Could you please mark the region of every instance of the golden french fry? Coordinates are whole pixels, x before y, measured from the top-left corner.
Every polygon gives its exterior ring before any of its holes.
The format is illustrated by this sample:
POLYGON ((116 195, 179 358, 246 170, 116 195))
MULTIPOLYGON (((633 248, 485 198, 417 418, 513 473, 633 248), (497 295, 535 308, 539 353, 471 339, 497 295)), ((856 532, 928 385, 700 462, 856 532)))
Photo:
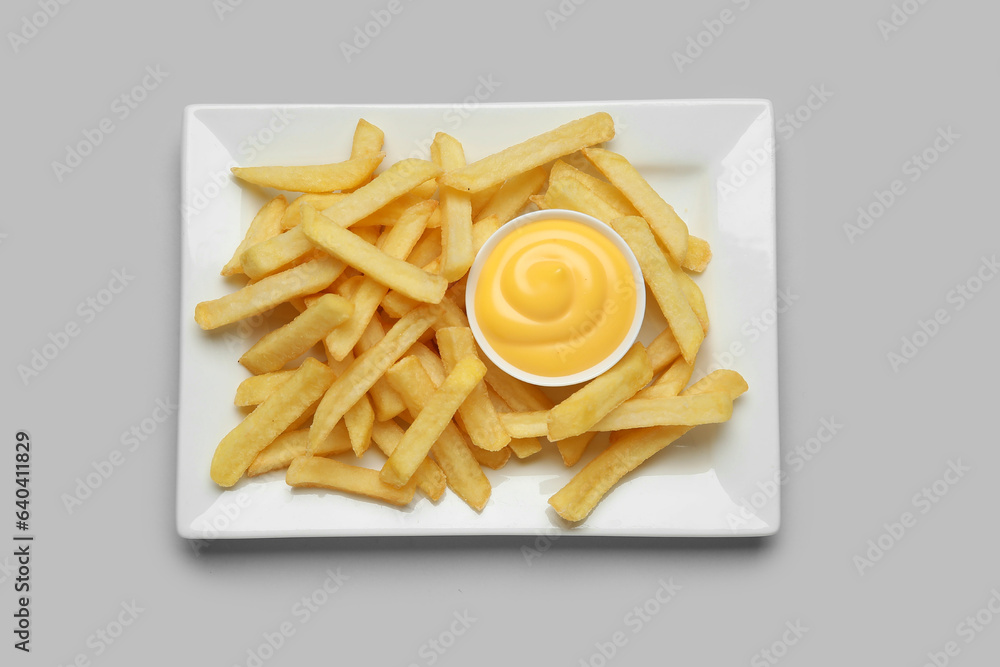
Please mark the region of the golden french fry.
POLYGON ((238 361, 254 374, 273 372, 282 369, 289 361, 297 358, 306 352, 338 326, 349 318, 355 307, 351 302, 337 295, 325 294, 311 306, 288 323, 268 333, 247 351, 238 361))
POLYGON ((711 392, 692 396, 677 396, 647 399, 633 399, 624 403, 606 416, 591 428, 595 431, 613 431, 642 428, 653 426, 676 425, 690 426, 728 421, 732 414, 732 399, 723 392, 711 392))
MULTIPOLYGON (((356 455, 361 456, 368 448, 370 444, 373 425, 375 421, 375 413, 368 395, 363 395, 345 414, 343 420, 346 425, 352 448, 356 455)), ((352 353, 342 360, 336 360, 327 352, 328 365, 338 377, 346 372, 355 359, 352 353)))
POLYGON ((595 430, 561 440, 556 443, 559 452, 563 460, 565 466, 570 467, 576 464, 582 457, 585 452, 587 447, 596 434, 595 430))
POLYGON ((477 218, 480 212, 489 202, 502 186, 502 183, 498 183, 490 187, 472 194, 470 200, 473 219, 477 218))
POLYGON ((439 257, 442 249, 441 240, 441 229, 427 229, 421 238, 407 257, 407 261, 415 266, 423 268, 428 264, 439 257))
POLYGON ((322 442, 344 415, 400 357, 433 323, 439 314, 439 309, 430 304, 414 310, 399 320, 381 340, 357 358, 344 373, 335 380, 323 397, 316 411, 310 433, 310 447, 314 448, 322 442))
MULTIPOLYGON (((515 454, 518 459, 524 459, 541 451, 542 445, 537 437, 525 438, 512 438, 508 444, 508 449, 515 454)), ((501 416, 511 412, 511 408, 503 400, 493 389, 488 387, 487 391, 489 399, 498 415, 498 418, 502 420, 501 416)))
POLYGON ((428 347, 422 343, 417 342, 405 353, 404 357, 409 356, 416 356, 435 385, 440 385, 444 380, 447 373, 444 363, 440 357, 428 347))
POLYGON ((249 248, 274 236, 279 233, 282 217, 287 208, 287 200, 283 195, 279 195, 263 206, 252 221, 243 239, 235 251, 232 257, 222 270, 220 275, 227 276, 244 272, 241 262, 242 254, 249 248))
MULTIPOLYGON (((280 386, 222 440, 215 451, 211 466, 211 477, 219 486, 230 487, 236 483, 259 453, 285 430, 329 388, 334 376, 330 369, 315 359, 307 358, 293 376, 280 386)), ((315 444, 320 445, 330 431, 326 432, 315 444)))
POLYGON ((549 411, 534 411, 530 412, 518 412, 500 413, 499 419, 505 431, 513 438, 522 439, 543 437, 547 435, 549 411))
POLYGON ((609 114, 600 112, 570 122, 449 173, 439 179, 439 184, 469 192, 477 192, 555 159, 589 146, 613 139, 615 133, 613 120, 609 114))
POLYGON ((256 406, 261 403, 279 386, 286 381, 295 373, 297 369, 279 371, 252 376, 246 379, 238 386, 234 402, 235 406, 244 407, 256 406))
POLYGON ((382 483, 376 470, 350 465, 329 458, 304 456, 296 459, 291 463, 286 474, 286 483, 290 486, 300 488, 321 488, 340 491, 384 501, 399 506, 406 505, 412 500, 416 486, 415 481, 399 488, 393 487, 382 483))
POLYGON ((698 350, 704 338, 704 331, 675 276, 667 259, 660 249, 646 221, 641 217, 630 216, 612 220, 612 226, 624 239, 635 255, 642 270, 643 276, 666 319, 684 357, 689 363, 693 363, 698 350))
POLYGON ((584 155, 625 195, 646 220, 655 234, 667 247, 671 256, 679 264, 684 262, 688 246, 688 227, 670 205, 665 202, 626 158, 616 153, 598 148, 583 149, 584 155))
MULTIPOLYGON (((449 423, 431 449, 434 458, 446 475, 448 486, 473 509, 480 511, 484 508, 491 494, 491 486, 461 432, 453 423, 449 423)), ((437 388, 416 356, 403 358, 388 371, 387 377, 403 397, 411 413, 418 414, 429 405, 428 390, 437 388)))
POLYGON ((709 327, 709 318, 705 301, 702 291, 699 287, 689 275, 677 266, 669 255, 665 253, 672 270, 678 283, 694 313, 698 319, 704 333, 707 334, 709 327))
POLYGON ((440 276, 432 275, 402 260, 390 256, 364 241, 350 231, 340 227, 320 213, 311 208, 304 211, 302 229, 312 242, 343 262, 384 285, 416 300, 436 304, 442 299, 447 288, 447 281, 440 276))
POLYGON ((233 167, 232 172, 237 178, 257 185, 295 192, 312 193, 324 193, 357 187, 369 177, 385 157, 384 152, 347 160, 343 162, 319 165, 299 166, 243 167, 233 167))
MULTIPOLYGON (((465 431, 475 446, 488 451, 499 451, 509 443, 511 438, 504 429, 488 396, 485 383, 479 382, 459 409, 459 415, 465 431)), ((442 360, 447 371, 451 373, 463 358, 479 358, 474 337, 469 327, 450 327, 437 330, 436 337, 442 360)))
POLYGON ((487 368, 487 372, 485 378, 487 383, 506 404, 515 412, 527 412, 539 410, 547 410, 553 407, 553 402, 537 387, 523 382, 507 374, 494 365, 487 357, 480 356, 487 368))
POLYGON ((654 373, 659 373, 681 356, 681 351, 673 334, 668 327, 663 330, 647 347, 647 351, 653 368, 654 373))
MULTIPOLYGON (((659 426, 637 430, 617 440, 588 464, 562 489, 550 498, 549 502, 560 516, 569 521, 580 521, 588 515, 611 488, 629 472, 633 470, 657 452, 673 443, 693 427, 683 426, 659 426)), ((725 392, 733 401, 747 390, 747 384, 737 372, 725 370, 718 370, 686 389, 684 395, 689 396, 710 392, 725 392)))
MULTIPOLYGON (((344 324, 333 331, 326 339, 327 351, 339 360, 343 358, 354 348, 388 290, 385 285, 367 276, 356 291, 352 300, 354 307, 353 313, 344 324)), ((389 256, 401 260, 405 258, 423 233, 427 219, 431 212, 438 206, 432 201, 426 201, 417 204, 405 213, 399 223, 383 233, 378 243, 379 250, 389 256)))
POLYGON ((606 415, 633 396, 650 382, 653 376, 652 367, 647 352, 641 343, 636 342, 628 352, 610 369, 593 380, 551 409, 548 413, 548 436, 550 440, 556 441, 587 432, 606 415))
POLYGON ((712 252, 708 242, 692 235, 689 235, 687 253, 681 268, 699 273, 704 271, 712 257, 712 252))
MULTIPOLYGON (((316 246, 306 237, 302 230, 301 226, 296 226, 269 239, 252 246, 243 253, 240 260, 245 274, 253 280, 258 280, 281 270, 305 255, 315 250, 316 246)), ((291 208, 300 208, 294 203, 291 208)))
POLYGON ((477 221, 495 215, 501 225, 515 217, 524 207, 528 202, 530 197, 540 191, 548 176, 547 171, 544 167, 540 166, 512 177, 506 181, 497 193, 475 217, 477 221))
POLYGON ((481 466, 485 466, 494 470, 499 470, 508 462, 512 453, 510 447, 505 447, 498 451, 487 451, 473 445, 469 447, 470 450, 475 459, 481 466))
POLYGON ((362 118, 358 121, 353 138, 351 154, 351 158, 357 158, 376 154, 381 151, 384 143, 384 133, 381 129, 362 118))
POLYGON ((195 321, 205 330, 214 329, 269 310, 286 301, 314 293, 327 287, 343 272, 345 265, 336 259, 325 257, 307 262, 263 279, 217 299, 196 304, 195 321))
POLYGON ((625 195, 612 184, 589 174, 559 159, 553 164, 550 176, 550 182, 557 182, 563 178, 572 178, 577 180, 614 208, 620 216, 633 215, 640 215, 625 195))
POLYGON ((412 159, 407 159, 396 163, 367 183, 321 212, 338 226, 345 228, 357 223, 428 180, 435 178, 441 173, 440 168, 428 161, 412 159))
MULTIPOLYGON (((472 214, 471 199, 468 192, 441 185, 439 195, 441 207, 442 256, 441 275, 450 283, 464 276, 471 266, 475 256, 472 237, 472 214)), ((431 146, 432 160, 446 172, 453 171, 466 165, 463 147, 458 141, 446 133, 438 132, 431 146)))
MULTIPOLYGON (((434 501, 438 500, 445 491, 447 484, 445 474, 437 464, 431 459, 425 459, 418 467, 414 474, 417 488, 434 501)), ((391 455, 402 439, 405 432, 399 425, 392 421, 377 422, 373 429, 372 438, 378 447, 387 457, 391 455)))
POLYGON ((381 469, 380 478, 385 482, 398 488, 409 481, 416 469, 427 456, 432 447, 468 396, 485 374, 486 370, 480 361, 472 356, 461 359, 429 399, 427 406, 418 413, 399 444, 381 469))
MULTIPOLYGON (((270 471, 287 468, 293 460, 306 454, 308 445, 308 429, 288 430, 281 434, 255 457, 246 472, 247 477, 254 477, 270 471)), ((344 423, 341 421, 316 451, 316 456, 325 456, 349 452, 352 448, 344 423)))
POLYGON ((693 366, 681 358, 677 358, 653 384, 635 395, 635 399, 647 399, 677 396, 687 385, 693 372, 693 366))
POLYGON ((304 205, 308 205, 319 210, 323 210, 346 197, 347 193, 338 193, 307 194, 303 194, 290 203, 281 219, 281 227, 282 231, 286 231, 295 227, 301 223, 301 210, 304 205))
MULTIPOLYGON (((376 421, 387 421, 406 411, 406 405, 401 397, 389 384, 384 376, 378 379, 368 392, 375 409, 376 421)), ((359 341, 357 348, 359 354, 363 353, 375 346, 385 337, 385 330, 377 314, 369 322, 359 341)))

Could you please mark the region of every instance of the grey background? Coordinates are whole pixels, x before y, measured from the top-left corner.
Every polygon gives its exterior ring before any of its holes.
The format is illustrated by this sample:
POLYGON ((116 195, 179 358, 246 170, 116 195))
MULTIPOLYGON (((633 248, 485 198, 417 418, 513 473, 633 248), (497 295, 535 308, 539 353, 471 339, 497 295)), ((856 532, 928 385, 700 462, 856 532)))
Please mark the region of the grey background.
MULTIPOLYGON (((995 205, 997 170, 996 3, 966 1, 927 3, 886 41, 875 23, 891 14, 893 2, 583 3, 552 31, 544 13, 559 2, 421 3, 403 0, 403 11, 349 64, 337 45, 389 3, 244 2, 221 17, 207 1, 174 3, 80 2, 63 7, 18 53, 3 45, 5 214, 0 222, 0 273, 5 315, 0 383, 4 453, 0 532, 4 545, 13 531, 12 436, 25 428, 33 439, 33 651, 28 657, 11 649, 12 578, 2 569, 3 664, 68 664, 80 653, 96 664, 245 664, 266 633, 291 620, 297 632, 264 664, 432 664, 420 647, 449 628, 456 611, 477 619, 434 664, 603 664, 594 646, 623 630, 627 641, 606 664, 773 664, 761 655, 797 620, 809 631, 779 659, 784 665, 922 664, 953 639, 959 651, 950 664, 991 665, 1000 651, 1000 621, 967 638, 957 626, 984 606, 999 586, 995 415, 999 281, 990 282, 959 312, 946 295, 1000 247, 995 205), (167 420, 71 515, 60 499, 153 410, 156 399, 177 399, 180 111, 188 103, 460 102, 483 74, 501 82, 492 102, 650 98, 759 97, 772 99, 778 118, 807 102, 811 86, 825 86, 834 95, 778 148, 779 285, 801 297, 780 320, 781 434, 786 455, 815 435, 822 417, 835 417, 845 427, 784 485, 782 530, 775 538, 743 540, 560 540, 528 564, 521 550, 535 539, 394 539, 217 543, 197 553, 174 533, 175 422, 167 420), (50 167, 138 81, 149 64, 170 76, 60 184, 50 167), (904 163, 949 125, 961 138, 862 236, 850 244, 842 227, 903 173, 904 163), (77 314, 77 303, 98 292, 123 267, 136 278, 26 387, 16 369, 77 314), (940 307, 951 319, 911 362, 894 372, 886 357, 940 307), (727 7, 736 20, 681 73, 671 55, 727 7), (307 623, 300 624, 292 605, 322 584, 329 567, 351 577, 307 623), (854 561, 907 510, 918 522, 861 576, 854 561), (624 616, 655 594, 661 578, 684 587, 636 634, 624 616), (100 656, 88 639, 133 599, 144 611, 100 656), (912 499, 957 460, 971 469, 924 515, 912 499)), ((16 0, 2 9, 5 35, 39 10, 35 2, 16 0)))

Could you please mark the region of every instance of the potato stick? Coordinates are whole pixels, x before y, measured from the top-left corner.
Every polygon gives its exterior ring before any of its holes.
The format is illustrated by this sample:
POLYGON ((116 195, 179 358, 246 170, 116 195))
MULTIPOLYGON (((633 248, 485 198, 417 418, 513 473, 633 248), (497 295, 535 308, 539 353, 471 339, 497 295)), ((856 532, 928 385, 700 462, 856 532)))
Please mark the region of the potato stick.
MULTIPOLYGON (((246 473, 247 477, 253 477, 274 470, 287 468, 293 460, 306 454, 308 445, 308 429, 288 430, 279 436, 259 453, 248 468, 246 473)), ((352 448, 344 423, 341 421, 317 450, 316 456, 325 456, 349 452, 352 448)))
POLYGON ((550 440, 556 441, 587 432, 606 415, 633 396, 650 382, 653 376, 652 368, 646 351, 642 344, 637 342, 613 367, 593 380, 551 409, 548 414, 548 436, 550 440))
POLYGON ((241 261, 242 254, 249 248, 276 235, 280 232, 281 219, 287 208, 287 200, 283 195, 279 195, 263 206, 252 221, 243 239, 236 249, 232 257, 221 271, 221 275, 226 276, 238 274, 244 272, 241 261))
POLYGON ((309 193, 324 193, 356 187, 362 183, 370 176, 385 157, 384 152, 347 160, 339 163, 303 166, 233 167, 232 172, 237 178, 257 185, 289 191, 309 193))
MULTIPOLYGON (((354 310, 350 317, 326 338, 327 350, 338 360, 343 358, 354 348, 388 290, 386 286, 371 278, 365 278, 353 297, 354 310)), ((418 240, 425 227, 426 221, 430 214, 437 206, 432 200, 417 204, 405 213, 399 224, 384 232, 379 242, 379 249, 388 256, 398 259, 404 259, 418 240)))
POLYGON ((676 278, 666 256, 661 252, 647 223, 643 218, 633 216, 620 218, 612 221, 612 226, 625 240, 635 255, 642 270, 643 276, 666 319, 684 357, 689 363, 693 363, 698 350, 704 338, 704 331, 676 278))
POLYGON ((384 133, 381 129, 362 118, 357 123, 352 143, 351 158, 358 158, 379 153, 382 149, 384 142, 384 133))
MULTIPOLYGON (((608 447, 572 478, 568 484, 550 498, 549 502, 560 516, 569 521, 580 521, 588 515, 611 488, 627 474, 657 452, 670 445, 693 427, 683 426, 659 426, 634 431, 622 437, 608 447)), ((713 391, 724 392, 734 400, 747 390, 747 385, 741 376, 733 371, 718 370, 685 390, 683 395, 690 396, 713 391)))
POLYGON ((505 431, 513 438, 519 439, 545 437, 548 431, 547 423, 550 411, 533 411, 531 412, 513 412, 500 414, 499 418, 505 431))
POLYGON ((447 373, 444 363, 440 357, 428 347, 422 343, 418 342, 409 349, 404 356, 416 356, 436 386, 440 385, 444 380, 447 373))
POLYGON ((669 327, 663 330, 647 347, 647 353, 649 356, 654 373, 658 373, 662 371, 677 359, 681 354, 680 349, 669 327))
MULTIPOLYGON (((473 389, 468 397, 459 408, 459 413, 466 432, 475 446, 488 451, 499 451, 507 445, 511 438, 504 429, 488 396, 485 383, 480 382, 473 389)), ((450 327, 437 330, 436 337, 442 360, 447 372, 452 372, 462 358, 479 358, 475 341, 471 329, 467 327, 450 327)))
POLYGON ((439 184, 469 192, 479 191, 555 159, 589 146, 613 139, 615 133, 613 119, 606 113, 600 112, 570 122, 449 173, 439 179, 439 184))
MULTIPOLYGON (((400 414, 406 410, 406 405, 401 397, 389 384, 384 376, 378 379, 368 392, 375 407, 376 421, 386 421, 400 414)), ((385 337, 385 331, 381 322, 377 317, 373 317, 369 322, 359 341, 357 349, 359 354, 366 352, 385 337)))
POLYGON ((503 183, 498 183, 490 187, 472 194, 470 199, 472 216, 475 219, 482 210, 489 202, 492 197, 498 192, 503 183))
POLYGON ((473 445, 469 447, 472 454, 475 459, 481 466, 485 466, 494 470, 499 470, 508 462, 512 453, 510 447, 505 447, 498 451, 487 451, 473 445))
MULTIPOLYGON (((470 269, 474 256, 472 237, 472 215, 471 198, 468 192, 445 186, 439 186, 439 199, 441 203, 442 259, 440 274, 451 283, 463 276, 470 269)), ((463 147, 458 141, 446 133, 438 132, 431 146, 431 158, 444 172, 453 171, 466 165, 463 147)))
POLYGON ((290 486, 300 488, 321 488, 335 490, 383 501, 399 506, 407 505, 412 499, 415 491, 415 481, 399 488, 392 487, 381 482, 378 471, 348 464, 328 458, 306 456, 295 459, 290 465, 286 474, 286 483, 290 486))
POLYGON ((310 447, 314 448, 322 442, 344 415, 398 359, 433 323, 440 313, 438 308, 429 305, 415 309, 399 320, 381 340, 356 359, 345 372, 336 379, 325 394, 316 411, 310 433, 310 447))
POLYGON ((540 166, 514 176, 505 182, 498 192, 476 216, 475 220, 482 220, 496 214, 499 224, 504 224, 516 216, 528 202, 529 198, 539 192, 546 181, 548 174, 544 167, 540 166))
MULTIPOLYGON (((490 484, 461 432, 453 423, 449 423, 432 447, 431 451, 436 461, 445 473, 448 485, 459 497, 477 511, 482 511, 492 493, 490 484)), ((438 387, 431 380, 416 357, 407 357, 392 367, 387 375, 390 382, 395 382, 411 413, 418 413, 428 405, 428 389, 438 387)))
MULTIPOLYGON (((219 486, 230 487, 238 481, 258 453, 284 431, 329 388, 334 376, 330 369, 315 359, 307 358, 293 376, 285 382, 228 434, 220 442, 214 454, 211 466, 211 477, 219 486)), ((316 446, 320 445, 332 429, 316 440, 316 446)))
POLYGON ((563 460, 565 466, 570 467, 576 464, 582 457, 591 441, 597 433, 593 430, 588 432, 561 440, 556 443, 559 452, 563 460))
MULTIPOLYGON (((447 486, 445 474, 433 460, 426 458, 418 467, 414 474, 417 488, 434 501, 438 500, 444 492, 447 486)), ((377 422, 373 429, 372 438, 377 446, 387 457, 391 455, 404 435, 404 431, 399 425, 392 421, 377 422)))
POLYGON ((336 287, 336 293, 346 299, 352 300, 366 277, 361 274, 357 274, 350 277, 343 276, 342 279, 336 287))
POLYGON ((315 250, 316 246, 303 234, 301 226, 296 226, 265 241, 256 244, 245 251, 240 259, 244 272, 249 277, 255 281, 281 270, 299 258, 315 250))
POLYGON ((647 399, 677 396, 687 385, 693 372, 693 366, 687 362, 682 357, 674 361, 666 371, 650 386, 636 394, 635 399, 647 399))
POLYGON ((196 304, 195 321, 205 330, 214 329, 269 310, 286 301, 317 292, 327 287, 343 272, 345 265, 336 259, 325 257, 307 262, 263 279, 217 299, 196 304))
MULTIPOLYGON (((513 452, 518 459, 523 459, 528 457, 541 451, 542 445, 538 438, 512 438, 508 444, 508 448, 513 452)), ((492 388, 488 388, 487 392, 490 400, 498 414, 498 418, 503 418, 499 416, 511 412, 511 409, 503 400, 492 388)))
POLYGON ((699 273, 704 271, 712 257, 712 253, 711 248, 707 241, 689 234, 687 253, 681 268, 699 273))
POLYGON ((299 225, 301 221, 301 211, 303 206, 308 205, 319 210, 324 210, 347 196, 347 193, 336 193, 310 194, 303 194, 290 203, 281 219, 281 227, 284 232, 299 225))
POLYGON ((322 211, 323 215, 341 227, 346 228, 360 221, 429 179, 437 177, 442 171, 431 162, 421 160, 407 159, 396 163, 388 169, 375 177, 372 181, 360 187, 346 197, 322 211))
MULTIPOLYGON (((353 450, 357 456, 361 456, 369 448, 372 428, 375 421, 375 412, 367 394, 359 399, 345 414, 344 419, 353 450)), ((349 354, 342 360, 333 359, 327 352, 328 365, 338 377, 348 369, 355 358, 353 354, 349 354)))
POLYGON ((598 148, 583 149, 583 154, 626 196, 646 220, 654 233, 667 247, 671 256, 679 264, 684 263, 688 245, 688 227, 670 205, 663 200, 627 159, 616 153, 598 148))
POLYGON ((554 182, 562 178, 572 178, 577 180, 618 211, 620 216, 633 215, 640 215, 639 213, 625 195, 612 184, 589 174, 559 159, 553 165, 550 175, 550 182, 554 182))
POLYGON ((290 361, 297 358, 306 352, 347 319, 355 308, 351 302, 337 295, 325 294, 309 308, 288 323, 266 334, 239 359, 240 363, 253 373, 258 374, 280 370, 290 361))
POLYGON ((389 256, 366 242, 350 231, 339 227, 331 220, 313 209, 307 209, 303 214, 302 229, 312 242, 343 262, 371 278, 414 299, 430 303, 439 303, 447 288, 447 282, 444 278, 430 274, 402 260, 389 256))
POLYGON ((423 268, 429 263, 439 257, 441 253, 441 233, 440 229, 427 229, 421 238, 407 257, 407 261, 415 266, 423 268))
POLYGON ((286 381, 295 373, 297 369, 279 371, 252 376, 246 379, 238 386, 234 402, 235 406, 244 407, 255 406, 261 403, 279 386, 286 381))
POLYGON ((521 381, 505 373, 497 367, 486 356, 480 356, 487 367, 486 379, 487 383, 514 412, 527 412, 539 410, 547 410, 553 408, 553 402, 539 388, 521 381))
POLYGON ((427 404, 416 416, 398 446, 389 457, 381 470, 380 477, 383 481, 398 488, 408 481, 452 419, 460 406, 485 374, 486 369, 478 359, 467 356, 459 362, 429 399, 427 404))
POLYGON ((709 318, 706 305, 702 291, 692 278, 675 264, 669 254, 664 253, 670 264, 678 283, 693 311, 698 319, 704 333, 707 334, 709 327, 709 318))
POLYGON ((728 421, 732 414, 732 399, 724 392, 712 392, 693 396, 678 396, 648 399, 633 399, 621 405, 592 427, 594 431, 613 431, 667 425, 683 425, 690 426, 728 421))
MULTIPOLYGON (((351 225, 355 231, 361 228, 377 226, 392 226, 396 224, 404 212, 416 204, 431 200, 427 197, 418 195, 414 189, 385 204, 377 210, 351 225)), ((316 207, 319 211, 325 210, 316 207)))

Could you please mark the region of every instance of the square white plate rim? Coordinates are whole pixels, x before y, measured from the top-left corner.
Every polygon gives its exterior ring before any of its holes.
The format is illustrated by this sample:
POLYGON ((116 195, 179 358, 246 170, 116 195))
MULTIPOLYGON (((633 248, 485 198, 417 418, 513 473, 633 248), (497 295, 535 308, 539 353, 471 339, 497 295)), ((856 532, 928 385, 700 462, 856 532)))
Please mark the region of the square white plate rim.
MULTIPOLYGON (((680 528, 666 524, 618 521, 593 526, 586 520, 574 526, 561 521, 549 508, 549 525, 495 525, 474 514, 452 525, 425 526, 410 513, 395 513, 396 521, 344 527, 331 525, 272 526, 263 530, 253 526, 256 508, 238 492, 215 489, 215 500, 206 507, 204 492, 200 500, 193 486, 207 479, 207 470, 190 466, 195 447, 215 447, 203 444, 205 416, 192 405, 188 351, 193 343, 191 323, 194 304, 208 296, 190 293, 192 273, 197 267, 188 245, 195 214, 189 206, 194 188, 205 186, 205 179, 195 177, 199 165, 194 164, 200 113, 247 114, 288 111, 294 114, 351 112, 355 118, 367 114, 391 114, 431 111, 446 115, 464 107, 454 104, 338 104, 282 105, 268 104, 232 105, 200 104, 184 108, 182 167, 182 289, 180 323, 180 405, 178 431, 177 532, 188 539, 264 538, 338 536, 555 535, 674 537, 747 537, 772 535, 780 528, 780 484, 768 485, 780 472, 778 405, 777 333, 775 324, 760 332, 753 352, 767 358, 764 368, 768 377, 751 379, 751 392, 764 395, 763 425, 766 454, 757 451, 756 474, 740 480, 742 493, 729 495, 732 501, 726 526, 717 521, 680 528), (759 507, 755 499, 766 486, 769 490, 759 507)), ((733 148, 709 180, 717 189, 737 183, 736 199, 725 204, 714 200, 707 208, 716 214, 715 227, 719 226, 725 208, 728 215, 749 198, 754 202, 755 251, 763 252, 767 261, 758 283, 764 303, 774 303, 777 292, 776 271, 774 129, 772 104, 765 99, 707 99, 703 100, 652 100, 585 102, 509 103, 479 105, 476 109, 522 112, 567 111, 565 121, 603 108, 617 117, 642 110, 708 110, 721 107, 743 107, 757 110, 757 116, 740 138, 742 149, 733 148)), ((608 497, 628 495, 624 488, 638 472, 632 472, 608 497)), ((372 512, 371 503, 338 496, 372 512)), ((387 163, 408 155, 388 156, 387 163)), ((270 485, 280 484, 280 478, 263 482, 270 485)), ((243 480, 248 487, 263 485, 243 480)), ((593 455, 591 451, 574 472, 593 455)), ((569 479, 568 471, 559 485, 569 479)))

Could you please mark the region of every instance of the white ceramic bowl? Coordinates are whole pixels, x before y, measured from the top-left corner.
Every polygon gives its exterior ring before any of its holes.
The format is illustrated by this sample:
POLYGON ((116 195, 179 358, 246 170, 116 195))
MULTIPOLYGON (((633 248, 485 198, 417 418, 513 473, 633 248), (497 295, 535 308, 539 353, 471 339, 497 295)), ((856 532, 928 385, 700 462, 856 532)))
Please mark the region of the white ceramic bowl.
POLYGON ((478 343, 485 354, 500 368, 510 375, 529 383, 541 386, 568 386, 591 380, 606 371, 621 359, 634 343, 642 324, 645 312, 645 289, 643 277, 637 260, 625 241, 608 225, 588 215, 574 211, 561 209, 546 209, 525 214, 514 219, 504 225, 487 240, 478 253, 469 273, 466 295, 466 308, 470 326, 478 343), (479 326, 475 308, 475 296, 483 264, 500 241, 516 230, 536 222, 550 219, 562 219, 581 223, 597 231, 607 238, 623 255, 628 265, 634 282, 636 297, 636 306, 631 325, 625 337, 615 350, 601 361, 587 369, 576 373, 562 376, 542 376, 527 372, 511 364, 492 348, 479 326))

